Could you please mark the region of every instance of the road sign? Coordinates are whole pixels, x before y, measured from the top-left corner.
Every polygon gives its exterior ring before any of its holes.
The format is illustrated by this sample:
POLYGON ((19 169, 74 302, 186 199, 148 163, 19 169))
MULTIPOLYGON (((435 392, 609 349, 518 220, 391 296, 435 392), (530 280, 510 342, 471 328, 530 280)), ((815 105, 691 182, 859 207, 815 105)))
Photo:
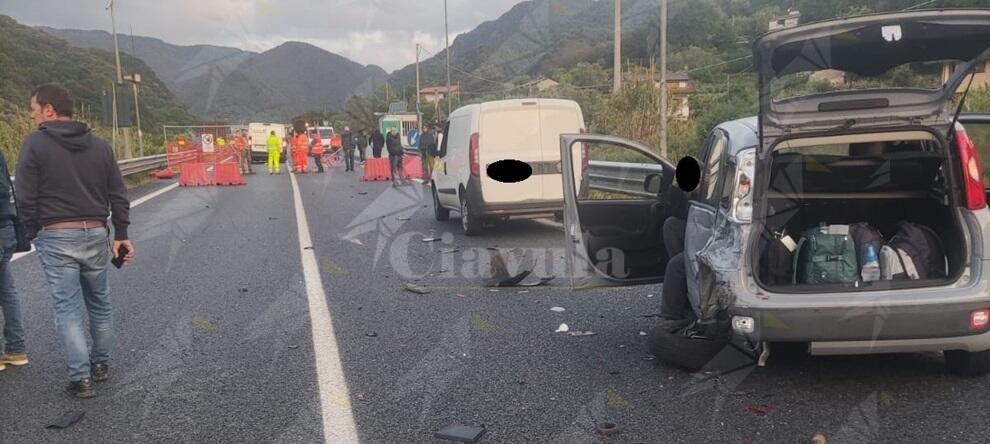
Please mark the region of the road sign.
POLYGON ((210 152, 210 153, 214 152, 214 138, 212 134, 202 134, 202 144, 203 152, 210 152))

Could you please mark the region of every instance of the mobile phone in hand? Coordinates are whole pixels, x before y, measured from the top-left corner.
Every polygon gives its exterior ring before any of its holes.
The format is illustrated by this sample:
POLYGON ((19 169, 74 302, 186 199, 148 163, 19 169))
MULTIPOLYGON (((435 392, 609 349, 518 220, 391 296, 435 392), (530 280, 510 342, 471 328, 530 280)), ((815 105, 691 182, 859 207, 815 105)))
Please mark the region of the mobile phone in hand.
POLYGON ((130 251, 126 245, 121 245, 118 250, 116 257, 112 259, 111 263, 118 269, 122 268, 124 264, 124 258, 130 251))

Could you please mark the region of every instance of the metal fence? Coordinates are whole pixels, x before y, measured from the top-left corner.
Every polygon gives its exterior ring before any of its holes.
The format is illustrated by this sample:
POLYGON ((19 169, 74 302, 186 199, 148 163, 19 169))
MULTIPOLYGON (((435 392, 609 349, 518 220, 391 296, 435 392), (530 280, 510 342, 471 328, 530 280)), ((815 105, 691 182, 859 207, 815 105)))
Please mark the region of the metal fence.
POLYGON ((647 197, 656 197, 656 195, 645 191, 645 178, 651 174, 662 174, 663 170, 661 165, 604 161, 589 161, 589 189, 605 192, 617 193, 647 197))

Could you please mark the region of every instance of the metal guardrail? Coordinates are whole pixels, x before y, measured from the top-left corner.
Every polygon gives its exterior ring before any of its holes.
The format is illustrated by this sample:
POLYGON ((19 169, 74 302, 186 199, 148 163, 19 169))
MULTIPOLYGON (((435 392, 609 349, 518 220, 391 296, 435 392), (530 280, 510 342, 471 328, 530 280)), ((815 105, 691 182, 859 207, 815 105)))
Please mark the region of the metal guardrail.
POLYGON ((156 155, 117 161, 123 176, 146 172, 162 168, 167 165, 168 161, 166 154, 156 155))
POLYGON ((590 161, 588 171, 590 189, 599 191, 617 193, 646 197, 657 197, 653 194, 645 191, 645 179, 649 174, 663 173, 661 165, 604 161, 590 161))

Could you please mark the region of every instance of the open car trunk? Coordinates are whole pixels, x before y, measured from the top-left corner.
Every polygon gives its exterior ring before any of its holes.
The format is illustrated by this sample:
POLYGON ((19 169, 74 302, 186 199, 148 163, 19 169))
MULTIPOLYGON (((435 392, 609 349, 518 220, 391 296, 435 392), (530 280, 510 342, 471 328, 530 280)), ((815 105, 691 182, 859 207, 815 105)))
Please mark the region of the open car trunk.
POLYGON ((946 165, 951 160, 933 134, 921 130, 798 139, 779 143, 772 152, 765 227, 758 245, 757 276, 761 286, 771 291, 788 293, 862 291, 900 289, 945 285, 957 280, 966 264, 965 238, 949 182, 946 165), (885 245, 899 232, 901 222, 909 222, 929 228, 938 239, 946 268, 933 279, 863 281, 859 272, 862 268, 862 252, 856 251, 856 282, 802 283, 795 274, 798 265, 796 260, 802 235, 809 229, 826 225, 849 225, 865 223, 880 231, 885 245))

